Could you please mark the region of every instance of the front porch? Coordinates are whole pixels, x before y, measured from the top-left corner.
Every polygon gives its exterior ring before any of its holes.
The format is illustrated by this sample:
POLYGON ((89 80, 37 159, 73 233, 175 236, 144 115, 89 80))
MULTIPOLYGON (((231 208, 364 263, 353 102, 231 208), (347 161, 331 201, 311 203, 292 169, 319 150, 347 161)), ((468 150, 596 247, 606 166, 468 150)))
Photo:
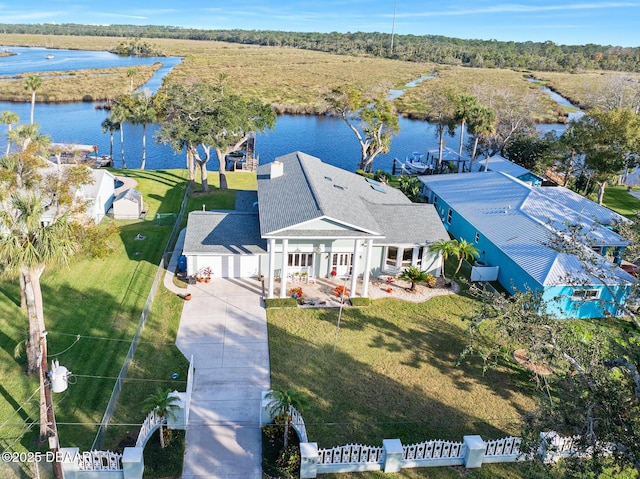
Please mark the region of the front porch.
MULTIPOLYGON (((383 276, 369 279, 368 297, 373 300, 387 298, 393 298, 416 303, 423 302, 435 296, 457 293, 460 289, 456 283, 447 286, 443 278, 437 278, 436 286, 431 288, 423 284, 417 285, 414 292, 409 291, 410 283, 390 276, 383 276)), ((351 292, 351 277, 342 277, 338 276, 326 278, 315 278, 315 281, 307 282, 302 278, 298 281, 287 281, 286 286, 287 290, 284 297, 291 297, 293 293, 292 288, 302 288, 302 307, 340 307, 340 301, 334 292, 335 287, 344 286, 351 292)), ((280 279, 276 278, 274 284, 274 297, 280 297, 281 287, 280 279)), ((360 297, 360 291, 362 291, 362 278, 357 278, 357 284, 356 297, 360 297)), ((266 291, 268 284, 268 280, 266 277, 264 281, 266 291)))

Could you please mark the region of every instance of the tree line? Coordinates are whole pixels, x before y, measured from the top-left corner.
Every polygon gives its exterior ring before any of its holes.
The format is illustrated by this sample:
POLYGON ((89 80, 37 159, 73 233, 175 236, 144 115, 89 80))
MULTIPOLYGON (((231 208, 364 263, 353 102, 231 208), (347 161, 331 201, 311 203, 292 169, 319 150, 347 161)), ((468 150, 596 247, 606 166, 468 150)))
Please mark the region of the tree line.
POLYGON ((541 42, 522 42, 455 38, 438 35, 395 35, 392 48, 390 34, 377 32, 331 33, 258 30, 213 30, 160 26, 56 24, 2 24, 0 28, 0 33, 127 37, 142 38, 165 38, 228 42, 258 45, 307 49, 346 55, 365 55, 417 62, 427 62, 474 67, 523 69, 547 71, 575 72, 585 70, 640 72, 640 47, 626 47, 593 44, 579 45, 559 45, 551 41, 541 42))

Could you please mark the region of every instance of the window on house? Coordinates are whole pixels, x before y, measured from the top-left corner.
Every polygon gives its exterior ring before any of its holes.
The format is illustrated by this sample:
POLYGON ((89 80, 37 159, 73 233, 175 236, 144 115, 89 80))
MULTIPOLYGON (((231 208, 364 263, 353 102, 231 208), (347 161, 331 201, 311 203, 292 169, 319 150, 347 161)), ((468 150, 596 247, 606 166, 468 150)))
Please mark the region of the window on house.
POLYGON ((397 268, 398 251, 397 247, 396 247, 391 246, 387 247, 387 252, 385 260, 385 265, 389 268, 393 269, 397 268))
POLYGON ((475 234, 475 243, 478 243, 479 241, 479 234, 477 231, 475 234))
POLYGON ((309 267, 313 265, 313 253, 288 253, 288 266, 291 267, 298 268, 305 267, 309 267))
POLYGON ((572 295, 572 299, 579 300, 589 301, 590 300, 595 300, 599 298, 600 290, 596 289, 574 289, 572 295))
POLYGON ((421 268, 422 264, 422 261, 424 253, 424 247, 420 247, 415 250, 417 254, 416 254, 414 263, 416 267, 421 268))
POLYGON ((452 216, 452 210, 450 209, 448 209, 447 218, 447 224, 451 224, 452 216))
POLYGON ((413 248, 404 248, 403 251, 401 267, 406 268, 412 265, 413 257, 413 248))
POLYGON ((434 196, 433 199, 433 200, 434 209, 435 207, 437 211, 437 200, 438 200, 437 196, 434 196))

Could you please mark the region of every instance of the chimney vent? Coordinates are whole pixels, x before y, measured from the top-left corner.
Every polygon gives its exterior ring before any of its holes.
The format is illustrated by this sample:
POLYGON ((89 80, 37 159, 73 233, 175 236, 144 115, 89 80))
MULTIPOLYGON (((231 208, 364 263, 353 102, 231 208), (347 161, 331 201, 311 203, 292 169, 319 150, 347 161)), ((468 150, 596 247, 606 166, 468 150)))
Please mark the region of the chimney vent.
POLYGON ((271 179, 283 176, 284 171, 283 170, 283 163, 279 161, 275 161, 271 163, 270 170, 270 177, 271 179))

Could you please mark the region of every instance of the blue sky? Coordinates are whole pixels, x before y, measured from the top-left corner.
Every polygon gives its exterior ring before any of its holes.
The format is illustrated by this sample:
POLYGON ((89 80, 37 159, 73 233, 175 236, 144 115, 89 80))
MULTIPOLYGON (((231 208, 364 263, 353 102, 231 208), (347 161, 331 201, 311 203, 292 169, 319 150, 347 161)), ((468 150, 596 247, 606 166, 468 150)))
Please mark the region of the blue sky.
POLYGON ((274 0, 270 1, 250 0, 221 1, 217 0, 110 0, 98 2, 91 0, 44 0, 14 1, 0 0, 0 23, 50 23, 167 25, 208 29, 227 29, 338 32, 374 31, 392 33, 395 6, 395 30, 396 34, 432 34, 469 39, 493 39, 507 41, 552 41, 558 44, 582 45, 588 43, 625 46, 640 46, 640 0, 620 1, 505 0, 501 2, 481 0, 422 1, 418 0, 274 0))

